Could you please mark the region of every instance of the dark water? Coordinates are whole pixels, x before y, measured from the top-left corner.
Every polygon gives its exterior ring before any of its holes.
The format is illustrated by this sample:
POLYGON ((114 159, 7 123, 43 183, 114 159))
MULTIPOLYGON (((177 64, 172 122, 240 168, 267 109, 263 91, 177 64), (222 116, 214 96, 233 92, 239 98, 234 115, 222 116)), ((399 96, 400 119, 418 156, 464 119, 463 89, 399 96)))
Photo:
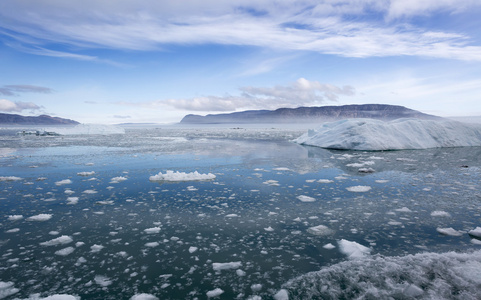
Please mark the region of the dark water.
MULTIPOLYGON (((270 299, 284 287, 292 298, 322 297, 311 291, 336 282, 334 277, 307 277, 307 272, 336 269, 339 275, 354 262, 339 247, 339 240, 351 241, 370 248, 370 254, 354 261, 361 266, 360 273, 372 272, 377 277, 380 269, 369 267, 371 257, 382 257, 383 263, 395 266, 406 264, 405 255, 426 252, 435 255, 449 251, 461 252, 474 261, 479 260, 479 244, 466 233, 481 225, 481 149, 476 147, 407 151, 373 152, 333 151, 297 145, 289 142, 304 131, 280 129, 128 129, 125 135, 81 135, 46 137, 3 135, 0 144, 0 280, 0 298, 12 299, 67 294, 87 299, 128 299, 136 294, 147 293, 162 299, 206 299, 209 291, 223 290, 217 299, 270 299), (151 182, 148 177, 167 170, 216 174, 216 178, 208 181, 151 182), (441 235, 436 228, 451 228, 459 232, 459 236, 441 235), (49 220, 33 221, 30 217, 44 214, 51 215, 49 220), (311 227, 325 225, 328 230, 314 234, 311 227), (300 201, 298 196, 309 196, 312 202, 300 201), (226 263, 223 270, 217 270, 217 263, 226 263), (371 168, 370 173, 358 172, 363 168, 371 168), (399 257, 394 261, 385 262, 388 257, 399 257), (82 177, 79 172, 93 172, 82 177)), ((383 288, 408 298, 410 294, 389 286, 383 288)), ((423 297, 431 293, 430 286, 421 286, 422 293, 415 297, 423 297)), ((423 276, 418 272, 406 276, 423 276)))

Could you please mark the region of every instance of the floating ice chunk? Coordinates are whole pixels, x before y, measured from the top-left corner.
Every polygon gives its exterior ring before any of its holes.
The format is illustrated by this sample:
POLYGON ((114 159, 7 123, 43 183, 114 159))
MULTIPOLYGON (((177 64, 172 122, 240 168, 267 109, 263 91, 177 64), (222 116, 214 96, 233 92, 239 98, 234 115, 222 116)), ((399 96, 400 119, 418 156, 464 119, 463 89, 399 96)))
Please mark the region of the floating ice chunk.
POLYGON ((277 182, 279 181, 273 180, 268 180, 262 183, 268 185, 273 186, 277 186, 281 185, 277 182))
POLYGON ((15 228, 5 231, 5 233, 15 233, 20 231, 20 229, 18 228, 15 228))
POLYGON ((254 292, 259 292, 262 288, 262 284, 252 284, 251 286, 251 290, 254 292))
POLYGON ((400 212, 412 212, 412 210, 410 210, 410 209, 406 207, 403 207, 399 209, 395 209, 395 211, 400 212))
POLYGON ((130 300, 158 300, 160 299, 151 294, 143 293, 139 294, 137 294, 131 297, 130 300))
POLYGON ((442 211, 432 211, 430 215, 434 217, 451 217, 451 216, 448 212, 442 211))
POLYGON ((288 291, 286 289, 282 289, 280 290, 273 296, 275 300, 289 300, 288 291))
POLYGON ((75 248, 70 246, 71 247, 67 247, 59 250, 55 252, 56 255, 65 256, 66 256, 74 252, 75 248))
POLYGON ((325 245, 324 244, 323 248, 326 249, 330 250, 335 248, 335 246, 331 243, 329 243, 325 245))
POLYGON ((393 226, 397 226, 402 225, 402 222, 396 221, 389 221, 388 224, 393 226))
POLYGON ((240 217, 236 214, 229 214, 224 217, 230 218, 238 217, 240 217))
POLYGON ((78 172, 77 175, 82 176, 91 176, 95 174, 95 171, 85 171, 83 172, 78 172))
POLYGON ((376 183, 386 183, 390 181, 388 180, 384 180, 380 179, 382 180, 375 180, 376 183))
POLYGON ((91 248, 91 252, 94 253, 100 252, 104 247, 105 246, 95 244, 94 245, 89 248, 91 248))
POLYGON ((474 229, 469 231, 468 233, 469 235, 477 238, 481 238, 481 227, 477 227, 474 229))
POLYGON ((55 182, 56 185, 59 186, 69 184, 70 184, 73 182, 69 179, 65 179, 60 181, 55 182))
POLYGON ((51 219, 52 218, 52 214, 37 214, 39 215, 32 216, 26 219, 28 221, 46 221, 51 219))
POLYGON ((317 200, 314 198, 309 196, 303 195, 298 195, 300 196, 295 197, 302 202, 314 202, 317 200))
POLYGON ((373 173, 376 171, 372 168, 368 168, 364 167, 363 168, 359 168, 358 171, 358 172, 363 173, 373 173))
POLYGON ((358 185, 360 186, 355 186, 347 187, 346 189, 351 192, 366 192, 372 189, 371 188, 370 186, 362 186, 358 185))
POLYGON ((462 231, 458 231, 450 227, 451 228, 442 228, 438 227, 437 229, 436 227, 436 231, 441 234, 451 236, 462 236, 463 234, 463 232, 462 231))
POLYGON ((325 179, 320 179, 316 182, 323 183, 333 183, 334 181, 333 180, 325 179))
POLYGON ((419 149, 447 147, 481 146, 481 126, 478 124, 469 124, 448 120, 442 120, 400 119, 388 122, 372 119, 348 119, 327 123, 322 124, 318 129, 311 130, 293 141, 297 143, 325 148, 353 150, 388 150, 411 149, 419 149))
POLYGON ((338 243, 340 252, 348 256, 349 259, 352 259, 361 258, 369 254, 371 250, 371 249, 360 244, 356 242, 349 241, 344 239, 341 239, 338 243))
POLYGON ((245 276, 246 274, 246 272, 240 269, 237 269, 236 272, 237 275, 241 277, 245 276))
POLYGON ((193 253, 197 251, 198 249, 198 247, 191 246, 192 247, 189 247, 188 251, 190 252, 188 253, 193 253))
POLYGON ((175 172, 171 170, 167 170, 165 174, 164 174, 160 171, 157 175, 151 176, 150 176, 149 180, 152 181, 170 181, 174 182, 187 181, 194 181, 211 180, 216 178, 216 176, 215 175, 211 173, 205 174, 198 173, 197 171, 189 173, 181 172, 177 171, 175 172))
POLYGON ((275 167, 277 168, 273 168, 273 170, 280 171, 290 171, 290 169, 286 167, 275 167))
POLYGON ((67 200, 67 205, 74 205, 78 203, 79 199, 79 197, 68 197, 67 200))
POLYGON ((9 221, 15 221, 23 219, 23 215, 9 215, 8 218, 9 221))
POLYGON ((144 229, 144 232, 148 234, 155 234, 160 232, 161 230, 161 228, 159 227, 154 227, 150 228, 144 229))
POLYGON ((121 176, 116 177, 112 178, 110 183, 118 183, 124 181, 128 180, 126 179, 128 178, 121 176))
POLYGON ((20 291, 19 289, 14 287, 14 283, 12 282, 6 282, 0 281, 0 299, 2 299, 14 294, 20 291))
POLYGON ((210 298, 217 297, 224 293, 224 291, 222 289, 218 288, 215 289, 210 291, 209 290, 206 294, 208 298, 210 298))
POLYGON ((98 192, 94 190, 85 190, 81 193, 88 194, 95 194, 98 192))
POLYGON ((274 229, 270 226, 266 228, 264 228, 265 231, 270 232, 274 231, 274 229))
POLYGON ((103 287, 106 287, 112 284, 113 283, 108 277, 100 275, 96 275, 94 278, 95 283, 103 287))
POLYGON ((242 266, 242 262, 238 261, 236 262, 218 263, 212 263, 213 270, 218 271, 226 270, 231 269, 237 269, 241 267, 242 266))
POLYGON ((318 226, 311 227, 307 229, 308 232, 314 235, 322 236, 331 235, 334 231, 326 226, 322 225, 318 225, 318 226))
POLYGON ((40 245, 45 246, 51 246, 62 245, 67 244, 73 242, 73 240, 70 236, 64 235, 61 236, 56 238, 45 242, 40 243, 40 245))
POLYGON ((17 181, 22 180, 22 178, 14 176, 0 176, 0 181, 17 181))
POLYGON ((146 243, 145 246, 148 247, 153 248, 159 246, 159 243, 157 242, 148 242, 150 243, 146 243))

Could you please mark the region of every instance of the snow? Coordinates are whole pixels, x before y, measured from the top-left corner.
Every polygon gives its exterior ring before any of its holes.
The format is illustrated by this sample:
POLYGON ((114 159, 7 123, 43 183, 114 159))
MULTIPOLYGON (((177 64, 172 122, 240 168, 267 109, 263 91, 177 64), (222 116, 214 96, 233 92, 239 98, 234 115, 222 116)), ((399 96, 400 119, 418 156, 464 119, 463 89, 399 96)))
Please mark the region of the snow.
POLYGON ((366 192, 372 189, 371 188, 370 186, 350 186, 352 187, 347 187, 346 189, 351 192, 366 192))
POLYGON ((232 269, 237 269, 241 267, 242 265, 243 264, 239 261, 235 262, 219 263, 214 263, 212 264, 213 270, 218 271, 232 269))
POLYGON ((296 197, 296 198, 302 202, 312 202, 316 201, 316 199, 312 197, 304 195, 300 195, 296 197))
POLYGON ((51 246, 62 245, 67 244, 72 242, 73 240, 70 236, 64 235, 63 235, 59 237, 45 242, 40 243, 40 245, 45 246, 51 246))
POLYGON ((160 298, 158 298, 153 295, 145 293, 140 293, 142 294, 137 294, 131 297, 130 300, 157 300, 160 298))
POLYGON ((344 254, 350 259, 362 258, 370 253, 371 249, 360 244, 356 242, 349 241, 344 239, 341 239, 338 243, 340 252, 344 254))
POLYGON ((165 174, 161 173, 160 171, 157 175, 151 176, 150 176, 149 180, 152 181, 170 181, 174 182, 189 181, 194 181, 211 180, 216 178, 216 176, 215 175, 211 173, 205 174, 198 173, 197 171, 189 173, 181 172, 177 171, 175 172, 171 170, 167 170, 165 174))
POLYGON ((338 121, 325 123, 318 128, 310 130, 298 138, 293 141, 304 145, 316 146, 324 148, 352 150, 369 150, 373 151, 388 150, 415 149, 421 149, 447 147, 481 146, 481 125, 477 124, 467 124, 449 120, 398 119, 393 121, 384 121, 372 119, 347 119, 338 121))
POLYGON ((294 279, 282 286, 292 295, 292 299, 429 299, 481 299, 481 251, 463 253, 450 252, 444 253, 424 253, 413 255, 385 257, 380 255, 363 257, 355 260, 346 261, 323 268, 319 271, 306 274, 294 279))
POLYGON ((25 220, 30 221, 46 221, 51 219, 52 218, 52 214, 39 214, 30 217, 25 220))
POLYGON ((208 298, 217 297, 224 293, 224 291, 222 289, 218 288, 215 289, 207 292, 206 294, 208 298))

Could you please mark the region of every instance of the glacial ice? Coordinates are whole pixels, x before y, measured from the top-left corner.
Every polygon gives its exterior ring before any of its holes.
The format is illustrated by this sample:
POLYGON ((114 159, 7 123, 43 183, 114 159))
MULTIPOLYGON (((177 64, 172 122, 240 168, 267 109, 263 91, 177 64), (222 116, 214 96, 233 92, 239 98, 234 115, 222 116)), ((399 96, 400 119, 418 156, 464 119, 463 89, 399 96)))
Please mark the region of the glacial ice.
POLYGON ((338 121, 325 123, 316 129, 312 129, 293 141, 299 144, 332 149, 381 151, 381 150, 421 149, 451 147, 481 146, 481 125, 477 124, 467 124, 449 120, 438 120, 402 119, 387 122, 373 119, 348 119, 338 121))

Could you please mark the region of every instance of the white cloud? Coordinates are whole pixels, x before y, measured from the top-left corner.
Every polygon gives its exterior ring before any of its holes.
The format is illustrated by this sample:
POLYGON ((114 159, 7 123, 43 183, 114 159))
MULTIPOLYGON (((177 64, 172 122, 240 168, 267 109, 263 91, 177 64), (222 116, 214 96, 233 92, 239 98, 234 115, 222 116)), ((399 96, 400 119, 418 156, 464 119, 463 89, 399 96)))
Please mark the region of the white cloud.
POLYGON ((227 95, 222 97, 214 96, 199 97, 190 99, 173 99, 157 102, 157 104, 162 103, 177 109, 196 111, 233 111, 243 109, 276 109, 282 107, 289 107, 310 106, 319 105, 328 101, 334 101, 338 100, 339 96, 352 96, 355 92, 353 87, 349 86, 340 87, 300 78, 296 82, 286 85, 278 85, 274 87, 244 87, 240 88, 241 96, 235 96, 227 95))
POLYGON ((13 102, 9 100, 5 99, 0 99, 0 111, 7 112, 20 112, 24 110, 38 110, 42 108, 31 102, 13 102))
POLYGON ((101 48, 139 50, 161 49, 167 45, 205 44, 244 45, 289 50, 313 51, 350 57, 395 56, 420 56, 481 61, 481 45, 469 44, 469 35, 417 27, 413 24, 395 23, 396 18, 430 14, 438 11, 459 12, 481 7, 481 2, 476 0, 424 0, 329 0, 319 1, 309 0, 287 1, 266 0, 262 1, 246 0, 221 1, 217 0, 196 1, 188 0, 179 2, 146 0, 140 1, 102 1, 86 0, 72 3, 61 1, 7 1, 0 4, 0 28, 19 43, 31 43, 30 53, 87 60, 100 60, 96 57, 51 50, 47 46, 61 44, 84 48, 101 48))

